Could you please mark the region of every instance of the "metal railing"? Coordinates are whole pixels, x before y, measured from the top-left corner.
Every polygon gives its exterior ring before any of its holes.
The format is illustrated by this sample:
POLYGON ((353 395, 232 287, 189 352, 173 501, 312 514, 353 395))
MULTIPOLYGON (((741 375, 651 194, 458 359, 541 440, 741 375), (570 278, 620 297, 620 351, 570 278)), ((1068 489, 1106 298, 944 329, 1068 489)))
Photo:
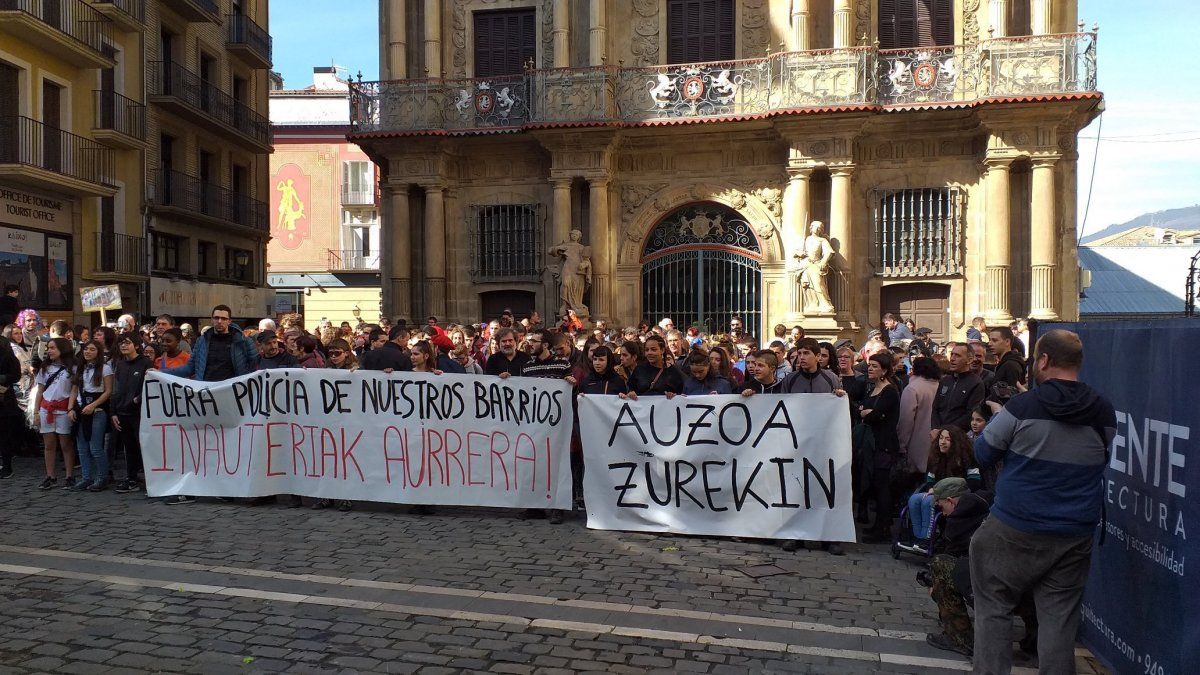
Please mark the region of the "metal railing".
POLYGON ((2 116, 0 120, 0 164, 17 164, 35 167, 98 185, 111 185, 110 181, 114 171, 114 161, 112 151, 94 141, 22 116, 2 116))
POLYGON ((123 13, 141 23, 145 23, 145 0, 99 0, 96 4, 109 5, 114 7, 123 13))
POLYGON ((379 251, 369 252, 353 250, 328 250, 328 262, 327 269, 331 271, 376 271, 380 269, 380 255, 379 251))
POLYGON ((874 264, 877 275, 888 277, 919 277, 956 275, 962 272, 963 217, 961 193, 955 188, 926 188, 876 192, 874 218, 874 264))
POLYGON ((145 105, 113 91, 95 90, 95 129, 112 130, 140 140, 146 140, 146 112, 145 105))
POLYGON ((194 110, 265 145, 270 145, 271 133, 269 120, 191 71, 176 63, 156 61, 148 63, 149 89, 151 95, 175 98, 194 110))
POLYGON ((341 203, 344 205, 358 206, 373 205, 376 203, 375 189, 352 189, 348 186, 343 185, 341 193, 341 203))
POLYGON ((147 243, 144 237, 119 234, 106 234, 98 231, 96 239, 96 258, 95 271, 99 273, 145 276, 147 272, 147 243))
POLYGON ((245 14, 236 12, 226 16, 228 24, 227 44, 243 46, 252 51, 268 63, 272 62, 273 50, 273 43, 270 34, 245 14))
POLYGON ((776 53, 760 59, 644 67, 599 66, 586 68, 532 69, 523 74, 498 78, 401 80, 351 83, 351 118, 355 133, 392 132, 489 132, 561 124, 639 124, 681 119, 714 120, 769 116, 832 107, 881 108, 951 102, 969 103, 996 96, 1091 92, 1096 90, 1096 33, 1068 34, 986 40, 970 47, 952 46, 883 51, 868 47, 776 53))
POLYGON ((0 11, 18 11, 32 16, 98 53, 103 53, 105 44, 112 42, 112 33, 111 22, 94 8, 81 0, 0 0, 0 11))
POLYGON ((156 188, 156 203, 160 206, 178 208, 241 226, 265 232, 269 230, 267 204, 215 184, 205 182, 196 177, 164 168, 158 174, 156 188))

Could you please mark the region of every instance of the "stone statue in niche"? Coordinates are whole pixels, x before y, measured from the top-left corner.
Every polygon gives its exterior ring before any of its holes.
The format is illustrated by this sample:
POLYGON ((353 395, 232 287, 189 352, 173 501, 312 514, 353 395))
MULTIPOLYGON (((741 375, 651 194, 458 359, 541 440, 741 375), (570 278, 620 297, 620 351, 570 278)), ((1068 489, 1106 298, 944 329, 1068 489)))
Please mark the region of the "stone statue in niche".
POLYGON ((824 235, 824 224, 820 221, 813 221, 810 225, 809 234, 805 239, 803 249, 793 255, 800 263, 798 278, 800 285, 802 305, 805 314, 831 314, 834 310, 829 291, 827 278, 834 251, 830 242, 824 235))
POLYGON ((560 300, 559 315, 566 315, 568 309, 573 309, 579 318, 587 318, 590 313, 588 307, 583 303, 584 293, 592 281, 591 248, 581 243, 582 233, 578 230, 570 230, 569 240, 551 247, 548 252, 549 256, 561 259, 561 264, 557 275, 560 286, 560 300))

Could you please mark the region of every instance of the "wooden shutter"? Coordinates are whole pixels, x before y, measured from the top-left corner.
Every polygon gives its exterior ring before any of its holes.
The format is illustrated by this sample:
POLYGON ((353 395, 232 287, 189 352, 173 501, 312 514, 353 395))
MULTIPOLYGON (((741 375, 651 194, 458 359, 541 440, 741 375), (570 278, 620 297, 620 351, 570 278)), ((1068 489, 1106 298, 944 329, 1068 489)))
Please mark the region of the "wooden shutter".
POLYGON ((892 48, 909 48, 917 46, 917 28, 918 14, 917 5, 923 0, 898 0, 896 5, 895 26, 895 43, 892 48))
POLYGON ((881 49, 902 49, 937 46, 949 46, 954 44, 953 0, 879 0, 879 40, 881 49))
POLYGON ((475 77, 492 77, 523 74, 526 62, 536 57, 536 12, 532 9, 475 12, 474 20, 475 77))
POLYGON ((668 48, 667 59, 669 63, 681 63, 723 61, 735 59, 736 50, 735 6, 733 0, 668 0, 667 12, 668 48))
POLYGON ((896 47, 896 26, 897 0, 879 0, 878 29, 878 35, 879 45, 881 49, 892 49, 896 47))
MULTIPOLYGON (((930 9, 932 27, 931 32, 932 42, 927 45, 922 42, 922 46, 949 46, 954 44, 954 15, 953 0, 928 0, 931 4, 930 9)), ((1014 4, 1027 6, 1027 3, 1018 2, 1014 4)))

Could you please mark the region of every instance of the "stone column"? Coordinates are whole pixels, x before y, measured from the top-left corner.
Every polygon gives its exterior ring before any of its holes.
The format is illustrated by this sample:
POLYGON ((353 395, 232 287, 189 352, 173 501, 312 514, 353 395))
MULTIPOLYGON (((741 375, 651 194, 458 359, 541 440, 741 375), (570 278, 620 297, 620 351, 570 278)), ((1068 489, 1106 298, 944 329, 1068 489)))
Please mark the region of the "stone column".
POLYGON ((591 247, 592 259, 593 280, 590 309, 593 317, 611 319, 612 307, 610 303, 610 251, 611 225, 609 209, 608 177, 589 178, 590 200, 590 226, 589 239, 586 243, 591 247))
POLYGON ((1055 188, 1055 166, 1058 158, 1054 156, 1034 158, 1032 164, 1032 190, 1030 248, 1030 259, 1032 270, 1031 304, 1030 317, 1041 320, 1055 320, 1059 318, 1058 295, 1059 230, 1056 215, 1055 188))
POLYGON ((390 278, 392 290, 392 318, 403 318, 411 321, 412 305, 411 298, 412 281, 411 232, 408 185, 393 186, 391 200, 391 222, 388 227, 390 234, 390 255, 391 259, 390 278))
POLYGON ((1012 319, 1009 296, 1009 275, 1011 264, 1010 181, 1009 173, 1012 159, 987 159, 987 200, 985 246, 986 277, 985 284, 985 319, 992 325, 1007 325, 1012 319))
POLYGON ((389 0, 387 32, 388 36, 388 72, 383 79, 407 79, 406 42, 406 23, 405 0, 389 0))
POLYGON ((792 28, 792 41, 791 50, 796 51, 803 51, 811 49, 809 34, 809 23, 810 19, 809 8, 809 0, 793 0, 791 16, 792 28))
POLYGON ((605 0, 589 0, 589 65, 596 66, 603 65, 605 61, 607 36, 605 0))
POLYGON ((425 64, 428 77, 433 78, 442 78, 441 14, 442 4, 441 0, 425 0, 424 15, 424 32, 425 64))
POLYGON ((467 319, 462 305, 465 288, 462 282, 469 269, 469 262, 466 257, 468 243, 462 215, 458 212, 457 201, 457 190, 448 187, 444 193, 444 217, 447 258, 446 267, 446 307, 444 311, 449 319, 458 320, 467 319))
POLYGON ((807 234, 808 217, 810 212, 810 180, 813 169, 806 167, 802 168, 788 167, 789 181, 785 191, 782 216, 785 241, 791 242, 801 242, 807 234))
POLYGON ((834 0, 834 11, 833 48, 848 48, 854 45, 852 8, 850 0, 834 0))
POLYGON ((552 238, 551 245, 556 245, 567 240, 571 227, 571 188, 572 180, 568 178, 556 178, 552 180, 553 190, 553 221, 551 230, 552 238))
POLYGON ((566 68, 570 66, 569 27, 569 0, 554 0, 553 7, 553 27, 552 31, 553 39, 553 68, 566 68))
POLYGON ((1030 0, 1031 4, 1030 8, 1031 32, 1034 35, 1046 35, 1054 32, 1052 29, 1052 5, 1051 0, 1030 0))
POLYGON ((850 290, 849 280, 856 278, 855 272, 858 265, 853 241, 854 237, 852 221, 852 183, 853 165, 830 166, 831 180, 831 196, 829 234, 831 241, 836 242, 839 265, 830 273, 829 288, 838 314, 853 316, 855 306, 853 294, 850 290))
POLYGON ((998 38, 1008 36, 1008 0, 989 0, 989 17, 990 27, 992 31, 991 36, 998 38))
POLYGON ((444 192, 443 186, 428 186, 425 191, 426 196, 425 207, 425 254, 426 272, 424 282, 428 312, 441 320, 445 319, 446 299, 445 287, 446 283, 446 255, 444 192))

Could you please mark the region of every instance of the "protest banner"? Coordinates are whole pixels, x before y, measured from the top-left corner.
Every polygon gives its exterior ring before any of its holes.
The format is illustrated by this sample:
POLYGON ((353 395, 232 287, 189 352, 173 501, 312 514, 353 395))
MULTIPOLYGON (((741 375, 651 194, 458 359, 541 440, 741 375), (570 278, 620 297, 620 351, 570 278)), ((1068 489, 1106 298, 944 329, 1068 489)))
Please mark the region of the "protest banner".
POLYGON ((1080 378, 1110 399, 1116 411, 1116 432, 1103 482, 1104 523, 1097 533, 1082 611, 1080 638, 1113 672, 1167 675, 1200 672, 1200 576, 1185 562, 1200 555, 1200 545, 1187 537, 1186 528, 1200 518, 1200 465, 1195 452, 1200 426, 1200 407, 1192 397, 1200 369, 1187 355, 1200 338, 1200 323, 1193 319, 1043 324, 1038 333, 1062 327, 1079 333, 1085 354, 1080 378))
POLYGON ((614 396, 580 396, 579 409, 585 464, 585 488, 589 528, 695 534, 853 542, 856 538, 851 508, 851 458, 850 425, 847 399, 828 394, 750 396, 644 397, 634 402, 614 396))
POLYGON ((178 378, 152 371, 146 375, 140 431, 148 495, 247 497, 289 494, 322 498, 417 504, 448 504, 502 507, 570 509, 572 498, 569 452, 573 418, 570 387, 562 381, 359 371, 285 369, 262 371, 221 382, 208 383, 178 378))

